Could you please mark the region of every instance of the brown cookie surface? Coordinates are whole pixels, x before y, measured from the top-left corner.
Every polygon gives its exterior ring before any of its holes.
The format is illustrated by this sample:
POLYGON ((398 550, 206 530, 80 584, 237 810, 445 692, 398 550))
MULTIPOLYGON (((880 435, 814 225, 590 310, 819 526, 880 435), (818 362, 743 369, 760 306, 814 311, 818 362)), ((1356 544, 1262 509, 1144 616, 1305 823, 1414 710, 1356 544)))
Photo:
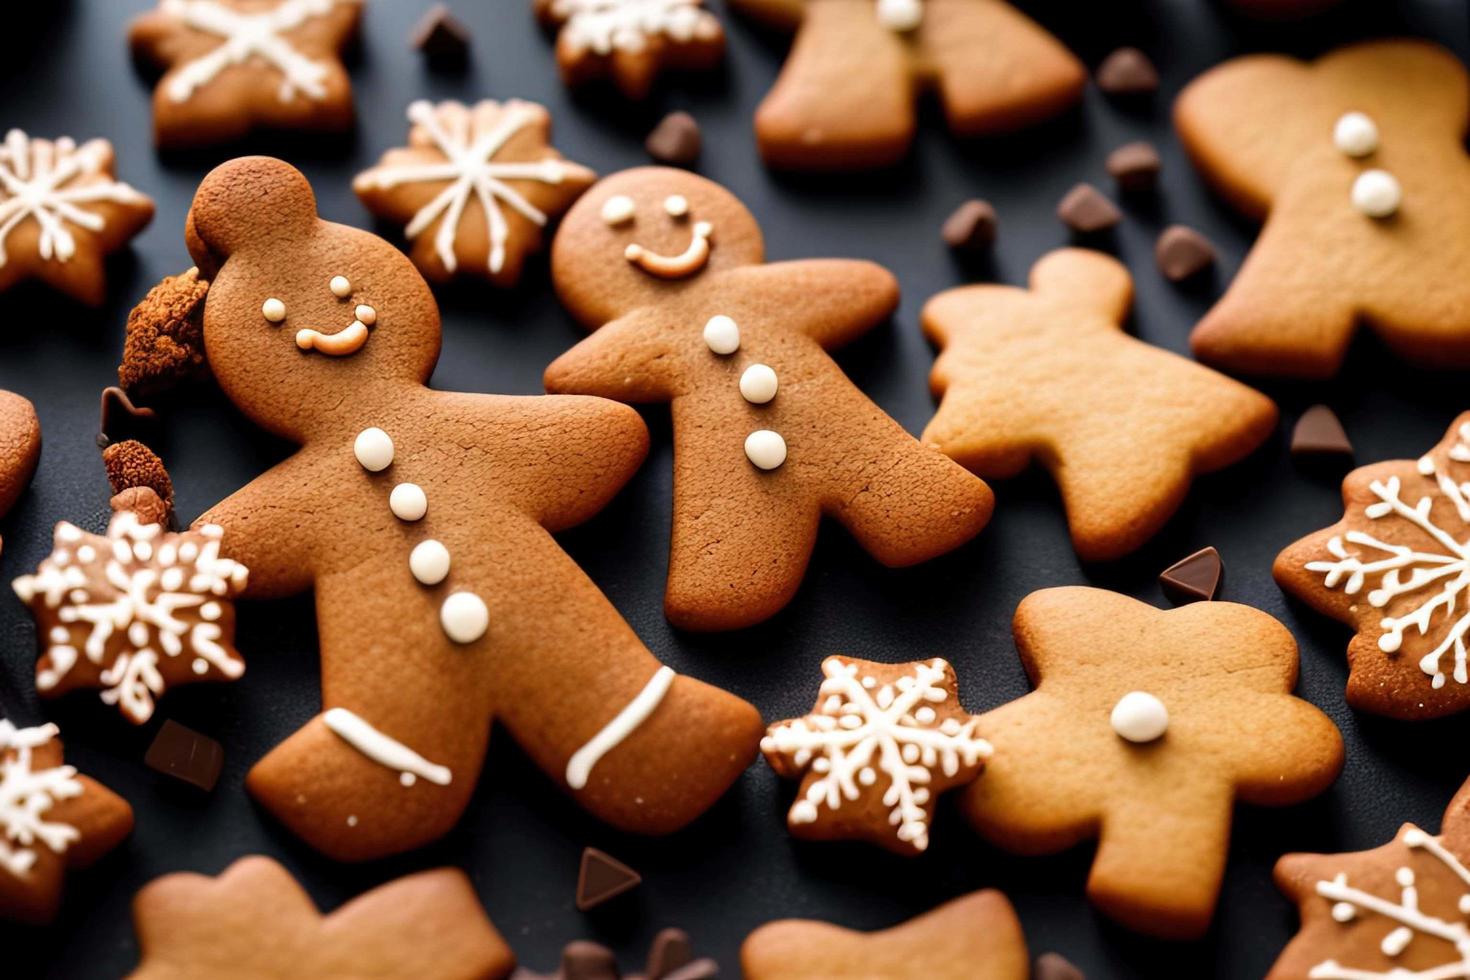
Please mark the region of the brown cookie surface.
POLYGON ((627 99, 640 100, 649 95, 658 76, 665 71, 707 71, 717 66, 724 57, 725 39, 723 28, 714 14, 704 8, 702 0, 533 0, 533 10, 542 23, 556 32, 556 56, 563 82, 575 86, 608 78, 627 99))
POLYGON ((27 399, 8 391, 0 390, 0 517, 4 516, 14 505, 29 483, 38 463, 41 449, 41 434, 39 422, 33 406, 27 399))

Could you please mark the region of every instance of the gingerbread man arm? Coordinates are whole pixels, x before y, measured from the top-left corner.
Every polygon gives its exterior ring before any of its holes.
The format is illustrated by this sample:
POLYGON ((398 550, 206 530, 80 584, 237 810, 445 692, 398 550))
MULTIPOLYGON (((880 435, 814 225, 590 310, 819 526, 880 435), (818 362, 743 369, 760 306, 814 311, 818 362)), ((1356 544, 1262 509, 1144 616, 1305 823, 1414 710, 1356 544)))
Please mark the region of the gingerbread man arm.
POLYGON ((753 306, 743 316, 777 318, 786 328, 807 335, 830 352, 862 336, 889 318, 897 308, 901 294, 896 278, 885 268, 869 261, 840 259, 808 259, 739 268, 720 274, 721 283, 751 299, 753 306))
POLYGON ((601 327, 560 356, 546 368, 543 378, 545 389, 552 393, 572 392, 637 404, 666 402, 680 392, 680 372, 676 344, 665 327, 669 311, 651 306, 635 310, 601 327))
POLYGON ((299 455, 283 461, 201 515, 192 525, 216 524, 224 530, 222 553, 250 569, 249 583, 243 595, 248 598, 278 598, 299 594, 312 586, 318 542, 316 530, 320 523, 313 513, 314 506, 329 506, 328 500, 301 500, 300 487, 317 485, 310 482, 311 460, 299 455))

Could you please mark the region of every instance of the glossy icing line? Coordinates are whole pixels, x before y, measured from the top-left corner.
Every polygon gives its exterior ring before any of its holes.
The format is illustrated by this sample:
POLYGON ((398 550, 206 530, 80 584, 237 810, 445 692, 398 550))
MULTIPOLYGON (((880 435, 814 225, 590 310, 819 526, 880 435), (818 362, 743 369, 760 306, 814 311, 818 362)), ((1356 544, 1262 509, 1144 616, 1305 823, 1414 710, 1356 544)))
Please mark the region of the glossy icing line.
POLYGON ((677 675, 672 668, 663 665, 652 677, 641 692, 590 740, 571 757, 566 768, 565 780, 572 789, 579 790, 585 787, 593 769, 602 758, 620 744, 643 724, 663 700, 677 675))

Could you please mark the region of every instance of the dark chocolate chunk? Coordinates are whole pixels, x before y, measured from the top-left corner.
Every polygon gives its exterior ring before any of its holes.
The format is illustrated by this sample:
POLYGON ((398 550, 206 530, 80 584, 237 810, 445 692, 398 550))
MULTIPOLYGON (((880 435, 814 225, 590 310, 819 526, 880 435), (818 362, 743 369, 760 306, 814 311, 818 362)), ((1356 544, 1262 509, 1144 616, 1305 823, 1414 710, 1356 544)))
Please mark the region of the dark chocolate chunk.
POLYGON ((217 783, 223 766, 223 751, 219 742, 170 719, 162 725, 145 755, 145 765, 154 770, 194 786, 206 792, 212 791, 217 783))
POLYGON ((1105 166, 1109 174, 1115 181, 1120 191, 1126 194, 1137 194, 1150 193, 1156 188, 1161 166, 1160 157, 1155 147, 1147 142, 1134 142, 1118 147, 1107 158, 1105 166))
POLYGON ((466 26, 454 17, 446 5, 441 3, 433 6, 421 19, 414 30, 411 41, 413 47, 423 53, 431 64, 444 67, 461 67, 469 60, 470 34, 466 26))
POLYGON ((1170 566, 1159 575, 1159 582, 1164 592, 1174 604, 1178 605, 1201 600, 1208 601, 1213 600, 1220 587, 1224 572, 1223 563, 1217 550, 1211 546, 1202 549, 1170 566))
POLYGON ((1059 954, 1052 952, 1047 952, 1036 959, 1031 980, 1085 980, 1084 974, 1074 965, 1059 954))
POLYGON ((1105 58, 1096 70, 1095 77, 1098 87, 1105 93, 1111 95, 1138 96, 1153 93, 1159 87, 1159 78, 1156 68, 1146 54, 1137 48, 1123 47, 1114 51, 1105 58))
POLYGON ((688 112, 677 111, 669 114, 651 131, 645 141, 646 152, 656 161, 666 165, 690 168, 698 159, 702 146, 702 134, 698 123, 688 112))
POLYGON ((693 959, 692 944, 689 935, 682 930, 673 927, 661 930, 655 937, 651 945, 648 957, 646 972, 647 980, 664 980, 675 970, 690 964, 693 959))
POLYGON ((1091 184, 1081 183, 1072 188, 1059 204, 1056 211, 1059 219, 1075 232, 1082 234, 1093 234, 1116 226, 1123 216, 1115 205, 1091 184))
POLYGON ((98 444, 101 449, 114 442, 137 435, 139 429, 157 420, 154 409, 136 406, 124 390, 116 386, 109 386, 101 392, 98 444))
POLYGON ((941 235, 947 246, 960 251, 977 251, 990 247, 995 241, 997 230, 997 215, 992 205, 983 200, 973 199, 965 202, 946 219, 941 229, 941 235))
POLYGON ((1315 458, 1328 457, 1345 457, 1350 459, 1354 453, 1353 447, 1339 419, 1329 407, 1320 404, 1309 407, 1297 421, 1292 433, 1290 451, 1294 456, 1315 458))
POLYGON ((577 884, 575 904, 579 911, 587 911, 608 901, 630 890, 642 882, 641 876, 637 872, 603 852, 591 847, 586 847, 583 852, 577 884))
POLYGON ((1174 225, 1165 229, 1158 238, 1155 247, 1155 260, 1162 274, 1172 282, 1182 282, 1206 270, 1215 263, 1216 253, 1212 244, 1197 231, 1182 225, 1174 225))
POLYGON ((568 944, 563 951, 559 980, 620 980, 620 974, 613 952, 602 945, 590 941, 580 940, 568 944))

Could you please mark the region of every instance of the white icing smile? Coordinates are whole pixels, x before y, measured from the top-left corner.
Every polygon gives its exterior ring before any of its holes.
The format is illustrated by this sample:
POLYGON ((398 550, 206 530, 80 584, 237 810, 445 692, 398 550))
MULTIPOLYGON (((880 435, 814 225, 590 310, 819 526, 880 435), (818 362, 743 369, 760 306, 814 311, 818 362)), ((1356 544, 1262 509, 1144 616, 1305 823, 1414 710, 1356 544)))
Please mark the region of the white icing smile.
POLYGON ((685 278, 702 270, 708 262, 712 248, 710 240, 713 230, 711 223, 702 221, 694 224, 691 240, 684 252, 676 256, 668 256, 653 252, 636 243, 629 244, 624 253, 628 261, 646 273, 663 279, 676 279, 685 278))
MULTIPOLYGON (((303 352, 315 351, 335 358, 353 355, 364 346, 369 338, 369 328, 376 323, 377 313, 373 307, 365 304, 356 304, 354 311, 354 320, 346 327, 334 333, 327 333, 311 328, 299 329, 295 335, 295 342, 303 352)), ((272 324, 279 324, 285 320, 287 312, 284 302, 270 297, 261 309, 265 319, 272 324)), ((353 294, 352 284, 346 277, 339 275, 331 278, 328 289, 340 300, 348 300, 353 294)))

